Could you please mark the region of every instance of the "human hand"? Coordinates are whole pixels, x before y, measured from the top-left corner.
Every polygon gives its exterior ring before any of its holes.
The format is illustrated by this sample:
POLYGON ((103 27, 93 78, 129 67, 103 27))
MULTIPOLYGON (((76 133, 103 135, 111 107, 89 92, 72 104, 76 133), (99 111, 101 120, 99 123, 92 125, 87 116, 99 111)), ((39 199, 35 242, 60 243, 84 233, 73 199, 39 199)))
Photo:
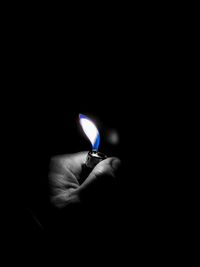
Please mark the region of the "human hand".
POLYGON ((115 181, 118 171, 119 167, 121 163, 118 158, 112 157, 106 159, 97 164, 85 180, 81 184, 81 180, 83 173, 83 167, 87 156, 87 152, 79 152, 79 153, 57 156, 53 157, 51 161, 50 168, 49 176, 52 195, 51 197, 51 201, 54 207, 59 208, 63 208, 71 204, 75 204, 82 203, 87 199, 87 201, 94 201, 94 199, 103 199, 105 196, 106 190, 109 194, 113 183, 115 181))

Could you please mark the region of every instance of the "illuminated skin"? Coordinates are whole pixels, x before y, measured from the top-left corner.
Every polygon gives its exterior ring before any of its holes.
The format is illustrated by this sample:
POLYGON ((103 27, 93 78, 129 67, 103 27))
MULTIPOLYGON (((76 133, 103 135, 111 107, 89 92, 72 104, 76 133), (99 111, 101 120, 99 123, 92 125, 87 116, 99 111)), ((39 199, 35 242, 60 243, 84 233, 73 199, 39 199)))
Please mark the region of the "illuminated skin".
POLYGON ((98 187, 101 194, 97 197, 102 198, 105 196, 101 193, 105 191, 105 190, 109 183, 114 182, 117 175, 120 164, 120 160, 117 158, 111 157, 104 160, 97 165, 81 185, 80 181, 82 173, 82 168, 85 162, 87 156, 87 152, 82 152, 74 154, 64 155, 54 157, 51 161, 49 177, 50 181, 51 189, 52 194, 51 199, 52 204, 57 208, 63 208, 71 204, 83 203, 86 198, 93 201, 93 198, 89 199, 92 191, 96 187, 98 187))

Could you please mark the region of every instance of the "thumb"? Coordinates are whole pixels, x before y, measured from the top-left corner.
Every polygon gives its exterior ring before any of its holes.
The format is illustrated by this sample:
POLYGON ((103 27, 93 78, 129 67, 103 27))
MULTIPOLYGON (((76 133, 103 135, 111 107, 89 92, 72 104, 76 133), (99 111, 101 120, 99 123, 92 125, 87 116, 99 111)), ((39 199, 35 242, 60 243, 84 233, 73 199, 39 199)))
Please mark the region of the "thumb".
POLYGON ((112 157, 111 157, 102 161, 98 164, 95 167, 87 178, 79 188, 80 191, 82 191, 90 188, 96 185, 96 186, 100 184, 100 183, 105 185, 110 182, 110 180, 114 179, 117 175, 117 173, 121 164, 121 162, 118 158, 112 157))

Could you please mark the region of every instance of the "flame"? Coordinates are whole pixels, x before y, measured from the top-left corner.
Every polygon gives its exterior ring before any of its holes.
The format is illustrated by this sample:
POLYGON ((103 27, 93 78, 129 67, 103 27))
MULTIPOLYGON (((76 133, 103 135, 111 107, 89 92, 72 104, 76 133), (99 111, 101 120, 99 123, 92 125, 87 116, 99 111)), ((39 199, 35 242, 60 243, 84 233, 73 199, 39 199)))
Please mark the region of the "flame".
POLYGON ((80 123, 84 132, 90 141, 92 145, 92 149, 94 150, 98 150, 99 145, 100 141, 100 135, 98 130, 94 123, 86 116, 82 114, 79 114, 79 117, 80 123))

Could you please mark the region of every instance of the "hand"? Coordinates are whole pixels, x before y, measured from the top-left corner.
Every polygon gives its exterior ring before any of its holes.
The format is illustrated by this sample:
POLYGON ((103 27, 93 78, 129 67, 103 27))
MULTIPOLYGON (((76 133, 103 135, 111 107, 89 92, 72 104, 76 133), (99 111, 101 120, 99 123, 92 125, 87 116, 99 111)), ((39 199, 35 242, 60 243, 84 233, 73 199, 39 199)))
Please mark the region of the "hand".
POLYGON ((106 192, 110 191, 113 181, 115 181, 118 170, 121 163, 118 158, 111 157, 104 160, 98 164, 86 178, 82 184, 81 180, 83 173, 83 167, 87 156, 87 152, 80 152, 80 153, 57 156, 52 158, 50 166, 50 172, 49 174, 51 190, 52 193, 51 200, 54 206, 58 208, 63 208, 71 204, 83 203, 85 199, 92 201, 97 198, 104 198, 106 192))

